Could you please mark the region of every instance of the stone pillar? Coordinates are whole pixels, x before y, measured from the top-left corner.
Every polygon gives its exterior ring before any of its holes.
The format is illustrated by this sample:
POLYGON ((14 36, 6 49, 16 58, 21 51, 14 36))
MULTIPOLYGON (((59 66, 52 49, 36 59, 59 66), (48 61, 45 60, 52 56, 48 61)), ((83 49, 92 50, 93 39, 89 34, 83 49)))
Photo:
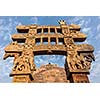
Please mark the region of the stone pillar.
POLYGON ((43 38, 41 36, 40 41, 41 46, 43 43, 43 38))
POLYGON ((81 62, 82 59, 81 58, 77 58, 79 57, 78 54, 72 51, 67 51, 68 54, 67 55, 66 64, 67 62, 67 69, 68 67, 67 71, 68 75, 69 73, 68 78, 69 79, 71 83, 89 83, 89 80, 87 75, 89 74, 89 69, 85 69, 83 64, 81 62))
POLYGON ((42 35, 44 32, 42 27, 41 32, 42 35))
POLYGON ((48 29, 48 34, 50 34, 50 26, 48 29))
POLYGON ((30 83, 33 79, 31 72, 32 71, 22 71, 21 67, 19 70, 13 71, 12 72, 10 75, 10 77, 13 77, 13 82, 16 83, 16 82, 19 83, 30 83))
POLYGON ((57 35, 57 28, 55 28, 55 32, 57 35))
POLYGON ((58 37, 56 37, 56 44, 58 45, 59 44, 58 37))
POLYGON ((50 37, 48 37, 48 45, 50 45, 50 37))
POLYGON ((86 73, 79 73, 81 72, 77 73, 73 74, 75 73, 71 73, 71 77, 70 82, 75 83, 89 83, 89 81, 88 77, 86 73))
POLYGON ((15 59, 13 69, 11 74, 9 75, 13 77, 13 82, 27 82, 25 83, 30 82, 33 80, 32 73, 33 72, 36 70, 36 67, 34 63, 34 56, 33 51, 30 46, 26 46, 28 45, 26 44, 24 49, 21 55, 22 56, 17 57, 17 59, 15 59))
POLYGON ((13 76, 13 81, 11 82, 16 83, 32 83, 30 82, 34 79, 31 79, 31 74, 23 74, 17 75, 18 74, 14 75, 13 76))

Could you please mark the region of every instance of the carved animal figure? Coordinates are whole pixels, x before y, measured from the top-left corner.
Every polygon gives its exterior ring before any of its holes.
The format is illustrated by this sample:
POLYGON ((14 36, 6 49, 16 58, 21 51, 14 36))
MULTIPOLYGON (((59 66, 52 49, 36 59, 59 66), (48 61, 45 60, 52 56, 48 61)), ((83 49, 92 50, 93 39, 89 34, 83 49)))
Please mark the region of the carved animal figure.
POLYGON ((69 51, 68 54, 67 60, 68 58, 69 67, 72 69, 86 69, 86 66, 85 61, 83 57, 84 56, 79 56, 77 52, 75 51, 69 51))

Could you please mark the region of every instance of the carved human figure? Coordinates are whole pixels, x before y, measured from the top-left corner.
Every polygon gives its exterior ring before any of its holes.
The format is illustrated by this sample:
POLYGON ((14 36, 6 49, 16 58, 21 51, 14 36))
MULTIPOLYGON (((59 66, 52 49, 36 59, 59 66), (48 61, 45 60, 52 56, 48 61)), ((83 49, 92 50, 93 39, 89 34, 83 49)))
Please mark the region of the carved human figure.
POLYGON ((21 56, 19 57, 15 59, 14 58, 14 62, 13 69, 11 70, 15 71, 17 67, 17 65, 18 67, 21 62, 22 64, 22 57, 21 56))
POLYGON ((34 57, 33 50, 29 49, 31 50, 26 50, 24 54, 24 56, 25 54, 28 59, 28 62, 27 63, 29 64, 31 71, 37 70, 36 69, 36 67, 34 63, 34 57))

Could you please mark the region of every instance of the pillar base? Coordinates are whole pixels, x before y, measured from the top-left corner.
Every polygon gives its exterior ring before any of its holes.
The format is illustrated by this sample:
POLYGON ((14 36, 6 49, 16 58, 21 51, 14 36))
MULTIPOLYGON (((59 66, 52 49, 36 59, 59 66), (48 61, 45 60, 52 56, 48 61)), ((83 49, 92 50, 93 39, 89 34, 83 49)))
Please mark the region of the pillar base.
POLYGON ((68 73, 68 78, 70 81, 70 83, 89 83, 89 80, 87 75, 90 74, 89 71, 90 70, 83 70, 77 69, 79 70, 67 70, 69 74, 68 73))
POLYGON ((89 80, 87 74, 81 73, 77 73, 79 74, 72 74, 71 77, 71 82, 76 83, 89 83, 89 80))
POLYGON ((26 74, 10 74, 10 76, 13 76, 13 83, 31 83, 31 82, 33 79, 32 75, 30 74, 32 73, 28 73, 26 74))

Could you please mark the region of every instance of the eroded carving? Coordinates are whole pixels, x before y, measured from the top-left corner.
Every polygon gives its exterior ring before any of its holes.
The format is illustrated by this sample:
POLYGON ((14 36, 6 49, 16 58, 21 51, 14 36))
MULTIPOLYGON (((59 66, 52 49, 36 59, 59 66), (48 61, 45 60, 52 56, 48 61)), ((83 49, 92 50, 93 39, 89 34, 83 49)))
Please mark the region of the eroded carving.
POLYGON ((67 55, 68 53, 67 58, 67 60, 69 67, 71 70, 84 69, 85 68, 84 59, 80 56, 78 55, 76 51, 68 51, 67 55))
POLYGON ((74 70, 80 69, 89 70, 91 65, 92 60, 95 61, 95 59, 93 53, 82 53, 78 54, 77 50, 72 50, 74 51, 68 51, 67 54, 67 60, 69 67, 69 69, 74 70))
POLYGON ((29 70, 33 71, 36 70, 35 67, 34 61, 34 57, 33 53, 32 46, 26 43, 24 46, 23 52, 22 52, 21 56, 17 57, 14 61, 13 71, 17 71, 15 70, 22 71, 29 71, 27 70, 31 71, 29 70))

